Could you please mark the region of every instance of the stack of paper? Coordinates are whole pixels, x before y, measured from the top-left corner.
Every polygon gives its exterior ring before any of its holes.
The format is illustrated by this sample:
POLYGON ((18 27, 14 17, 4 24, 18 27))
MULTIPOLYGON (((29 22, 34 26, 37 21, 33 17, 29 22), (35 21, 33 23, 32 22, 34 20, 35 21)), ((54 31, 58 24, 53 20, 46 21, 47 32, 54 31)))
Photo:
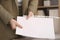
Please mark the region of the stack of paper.
POLYGON ((55 39, 55 34, 54 29, 53 18, 41 18, 35 17, 31 17, 28 19, 25 18, 27 17, 17 17, 17 22, 24 28, 20 29, 18 26, 16 29, 16 34, 19 35, 30 37, 39 38, 44 38, 55 39))

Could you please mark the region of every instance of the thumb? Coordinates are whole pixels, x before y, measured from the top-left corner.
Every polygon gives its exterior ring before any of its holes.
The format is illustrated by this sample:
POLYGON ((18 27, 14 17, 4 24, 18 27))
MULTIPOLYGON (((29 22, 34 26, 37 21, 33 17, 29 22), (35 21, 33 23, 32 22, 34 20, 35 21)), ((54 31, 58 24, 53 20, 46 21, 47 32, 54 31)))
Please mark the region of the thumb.
POLYGON ((22 29, 22 27, 17 21, 16 26, 17 26, 22 29))

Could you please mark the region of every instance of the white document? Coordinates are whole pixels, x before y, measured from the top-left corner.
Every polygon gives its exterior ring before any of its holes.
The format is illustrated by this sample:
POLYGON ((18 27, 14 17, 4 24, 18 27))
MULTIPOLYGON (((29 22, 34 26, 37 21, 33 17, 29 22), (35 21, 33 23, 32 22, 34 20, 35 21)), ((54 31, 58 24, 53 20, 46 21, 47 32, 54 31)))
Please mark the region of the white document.
POLYGON ((26 17, 17 17, 17 22, 21 24, 19 25, 22 25, 23 28, 21 30, 18 26, 16 29, 16 34, 19 35, 25 36, 28 37, 41 38, 42 38, 55 39, 55 34, 54 29, 53 18, 42 18, 36 17, 32 17, 27 20, 26 17))

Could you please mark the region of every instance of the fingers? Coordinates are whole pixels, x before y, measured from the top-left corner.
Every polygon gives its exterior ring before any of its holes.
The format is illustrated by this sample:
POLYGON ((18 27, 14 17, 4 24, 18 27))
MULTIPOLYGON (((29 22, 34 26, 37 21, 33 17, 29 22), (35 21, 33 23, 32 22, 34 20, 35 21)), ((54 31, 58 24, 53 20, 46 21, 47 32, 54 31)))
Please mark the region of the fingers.
POLYGON ((17 26, 22 29, 22 27, 17 21, 16 26, 17 26))
POLYGON ((27 19, 28 19, 33 16, 33 12, 29 12, 28 17, 27 15, 27 19))
POLYGON ((10 24, 13 30, 17 28, 16 27, 22 28, 22 27, 16 20, 12 19, 10 20, 10 24))

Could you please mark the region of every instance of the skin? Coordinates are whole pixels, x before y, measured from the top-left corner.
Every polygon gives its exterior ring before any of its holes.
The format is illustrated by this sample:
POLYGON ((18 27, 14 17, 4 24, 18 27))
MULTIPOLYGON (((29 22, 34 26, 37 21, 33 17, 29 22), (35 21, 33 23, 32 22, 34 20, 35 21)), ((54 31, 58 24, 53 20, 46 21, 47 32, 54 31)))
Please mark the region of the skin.
MULTIPOLYGON (((22 29, 23 28, 22 25, 21 25, 14 19, 10 19, 10 23, 11 27, 13 30, 17 28, 15 27, 18 27, 22 29)), ((27 17, 28 20, 32 15, 33 17, 33 12, 30 11, 27 17)))

